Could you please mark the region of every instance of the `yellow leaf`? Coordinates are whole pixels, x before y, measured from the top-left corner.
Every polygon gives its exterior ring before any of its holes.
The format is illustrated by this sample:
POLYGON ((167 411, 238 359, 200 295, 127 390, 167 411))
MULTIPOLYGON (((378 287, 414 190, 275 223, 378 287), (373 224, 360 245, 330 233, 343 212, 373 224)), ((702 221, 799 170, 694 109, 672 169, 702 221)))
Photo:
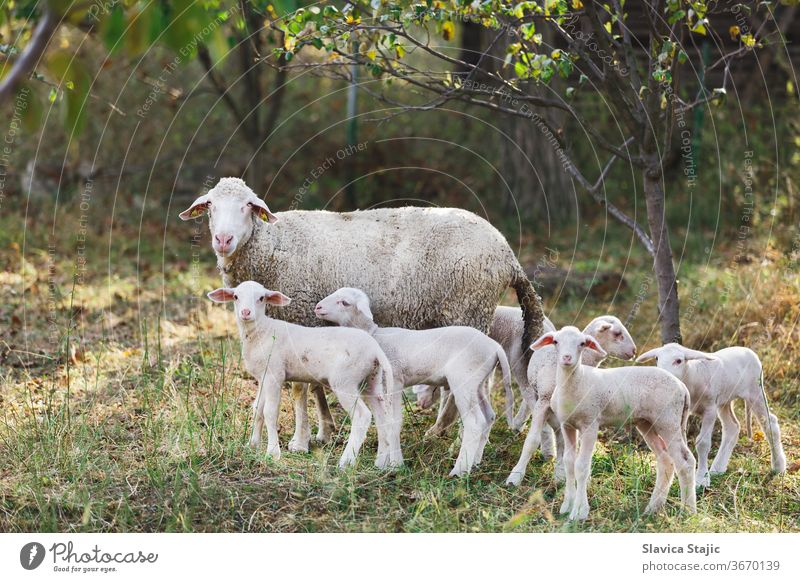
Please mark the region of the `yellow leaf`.
POLYGON ((583 4, 581 0, 572 0, 572 6, 574 10, 579 10, 583 8, 583 4))
POLYGON ((444 40, 449 41, 453 39, 455 32, 455 26, 453 22, 449 21, 442 24, 442 33, 444 40))
POLYGON ((375 49, 374 49, 367 51, 367 56, 370 60, 374 61, 376 59, 377 53, 375 49))
POLYGON ((755 37, 751 34, 741 35, 741 40, 745 46, 749 48, 753 48, 755 46, 756 42, 755 37))
POLYGON ((284 41, 284 46, 285 50, 289 51, 293 51, 296 45, 297 41, 296 37, 291 35, 286 35, 284 41))
POLYGON ((561 51, 557 49, 555 50, 553 50, 551 54, 551 58, 554 60, 556 60, 560 59, 561 55, 561 51))
POLYGON ((734 25, 729 28, 729 33, 732 40, 736 40, 740 34, 740 27, 735 25, 734 25))

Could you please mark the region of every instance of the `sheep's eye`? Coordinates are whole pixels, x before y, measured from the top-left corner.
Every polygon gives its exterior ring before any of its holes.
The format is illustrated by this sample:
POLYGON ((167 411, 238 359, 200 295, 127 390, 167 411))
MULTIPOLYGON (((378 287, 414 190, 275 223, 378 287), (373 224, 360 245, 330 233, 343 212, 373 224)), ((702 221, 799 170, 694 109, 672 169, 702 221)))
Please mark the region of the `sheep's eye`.
POLYGON ((557 340, 553 340, 553 342, 551 342, 555 345, 558 345, 558 341, 557 340))
POLYGON ((584 347, 586 346, 586 342, 581 342, 580 345, 580 347, 584 347))
POLYGON ((675 364, 679 364, 678 365, 682 363, 682 360, 681 359, 677 359, 676 361, 675 359, 675 364))
POLYGON ((344 300, 343 299, 340 303, 342 304, 342 306, 346 307, 350 306, 350 303, 344 300))
POLYGON ((623 335, 622 332, 618 332, 620 331, 616 332, 615 331, 614 335, 616 338, 620 338, 621 339, 623 335))
POLYGON ((237 300, 238 302, 239 297, 238 299, 238 295, 234 294, 234 300, 237 300))
POLYGON ((259 302, 263 302, 265 298, 266 297, 262 296, 258 299, 259 302))

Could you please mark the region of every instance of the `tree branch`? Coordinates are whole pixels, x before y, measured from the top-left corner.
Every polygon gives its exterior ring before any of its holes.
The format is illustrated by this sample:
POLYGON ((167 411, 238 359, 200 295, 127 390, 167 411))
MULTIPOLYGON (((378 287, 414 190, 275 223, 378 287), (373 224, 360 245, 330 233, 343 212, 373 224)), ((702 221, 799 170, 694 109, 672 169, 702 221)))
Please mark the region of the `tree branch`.
POLYGON ((50 8, 45 8, 44 13, 33 32, 30 40, 20 56, 14 63, 10 71, 0 83, 0 103, 6 102, 15 93, 20 83, 32 72, 44 53, 53 35, 59 26, 60 20, 50 8))

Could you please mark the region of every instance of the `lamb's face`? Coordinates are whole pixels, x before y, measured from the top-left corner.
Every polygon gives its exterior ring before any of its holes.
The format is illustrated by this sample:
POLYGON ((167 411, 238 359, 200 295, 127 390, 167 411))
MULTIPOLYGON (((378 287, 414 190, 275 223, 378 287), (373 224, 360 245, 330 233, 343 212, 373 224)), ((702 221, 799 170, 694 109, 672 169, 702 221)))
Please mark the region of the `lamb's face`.
POLYGON ((571 369, 580 364, 582 352, 586 349, 592 349, 603 356, 607 355, 596 339, 572 326, 567 326, 556 332, 550 332, 543 335, 530 346, 534 350, 540 349, 548 345, 554 345, 557 356, 557 363, 560 367, 571 369))
POLYGON ((636 361, 639 362, 655 358, 657 362, 657 366, 669 372, 682 381, 685 381, 687 370, 687 362, 691 360, 719 360, 716 356, 687 348, 676 343, 670 343, 661 347, 650 350, 641 355, 636 361))
POLYGON ((235 178, 222 178, 217 185, 206 194, 196 199, 190 208, 179 215, 185 221, 208 213, 213 250, 220 257, 231 257, 241 245, 248 241, 252 234, 256 219, 275 223, 277 219, 268 208, 242 180, 235 178))
POLYGON ((233 301, 235 305, 235 313, 238 320, 245 325, 251 325, 262 317, 266 317, 266 305, 284 306, 289 304, 291 299, 279 292, 266 289, 261 284, 251 281, 245 281, 235 288, 220 288, 209 293, 208 297, 214 301, 220 303, 233 301))
POLYGON ((635 357, 637 348, 634 341, 626 327, 617 317, 606 315, 597 318, 590 323, 589 328, 589 333, 598 340, 601 346, 612 356, 626 360, 629 360, 635 357))
POLYGON ((346 326, 352 323, 360 315, 372 320, 372 314, 369 307, 369 302, 368 298, 364 292, 358 289, 352 288, 341 288, 318 302, 315 308, 315 317, 335 323, 342 326, 346 326))

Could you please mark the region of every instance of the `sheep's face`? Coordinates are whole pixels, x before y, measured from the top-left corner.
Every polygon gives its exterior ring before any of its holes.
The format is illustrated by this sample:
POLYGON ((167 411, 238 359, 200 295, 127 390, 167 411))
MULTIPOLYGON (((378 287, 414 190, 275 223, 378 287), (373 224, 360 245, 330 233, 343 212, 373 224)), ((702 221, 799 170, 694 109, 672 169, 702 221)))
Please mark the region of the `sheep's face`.
POLYGON ((266 314, 265 309, 267 305, 282 306, 288 305, 291 299, 279 292, 266 289, 261 284, 251 281, 246 281, 234 288, 220 288, 208 293, 208 297, 217 303, 234 302, 236 317, 243 325, 250 325, 266 314))
POLYGON ((341 326, 348 326, 361 319, 365 318, 372 321, 373 317, 369 304, 369 299, 363 291, 353 288, 342 288, 321 300, 315 307, 315 314, 317 318, 336 323, 341 326))
POLYGON ((571 369, 580 363, 581 354, 587 349, 593 350, 603 356, 607 355, 604 349, 599 345, 599 341, 590 335, 584 333, 572 326, 567 326, 558 331, 546 333, 534 342, 530 347, 535 351, 549 345, 554 345, 557 355, 557 365, 571 369))
POLYGON ((656 348, 641 355, 636 361, 639 362, 655 358, 658 367, 663 369, 669 372, 682 381, 685 380, 687 369, 687 362, 691 360, 717 360, 715 356, 687 348, 675 343, 670 343, 658 348, 656 348))
POLYGON ((219 257, 230 257, 251 237, 256 219, 275 223, 277 219, 266 205, 242 180, 235 178, 222 178, 217 185, 206 194, 197 198, 189 208, 179 215, 185 221, 208 214, 213 249, 219 257))
POLYGON ((414 385, 412 388, 413 393, 415 394, 417 403, 420 408, 425 409, 430 408, 435 401, 439 393, 439 387, 426 385, 414 385))
POLYGON ((601 346, 612 356, 627 360, 634 358, 636 354, 636 346, 630 334, 625 326, 617 317, 606 315, 597 318, 590 323, 588 327, 589 333, 598 340, 601 346))

